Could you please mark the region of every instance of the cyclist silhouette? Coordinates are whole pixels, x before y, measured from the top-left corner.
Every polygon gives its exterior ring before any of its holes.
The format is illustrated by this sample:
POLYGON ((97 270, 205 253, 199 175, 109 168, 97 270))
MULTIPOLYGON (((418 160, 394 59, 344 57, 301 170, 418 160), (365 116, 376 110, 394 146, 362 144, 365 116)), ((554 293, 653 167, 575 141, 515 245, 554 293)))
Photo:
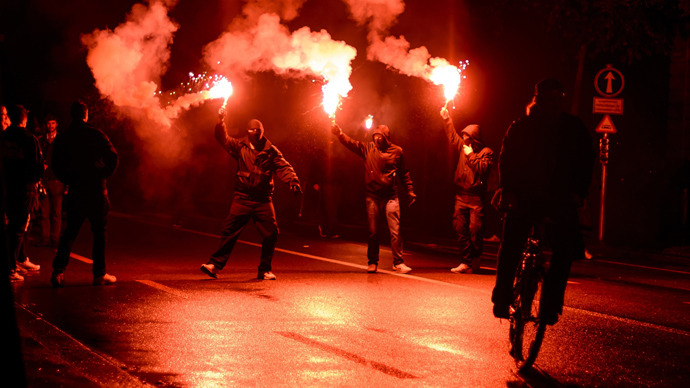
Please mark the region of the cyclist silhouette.
POLYGON ((493 312, 496 317, 508 319, 515 273, 532 226, 541 224, 545 240, 552 250, 551 263, 545 280, 540 314, 546 323, 551 325, 556 323, 562 310, 565 290, 572 262, 584 256, 584 241, 579 226, 577 209, 581 206, 588 193, 594 164, 595 152, 588 130, 580 119, 563 111, 564 89, 559 81, 550 78, 540 81, 535 87, 535 93, 531 103, 527 106, 526 115, 513 122, 504 136, 499 159, 499 176, 500 198, 497 206, 505 212, 504 235, 499 251, 496 283, 492 294, 493 312))

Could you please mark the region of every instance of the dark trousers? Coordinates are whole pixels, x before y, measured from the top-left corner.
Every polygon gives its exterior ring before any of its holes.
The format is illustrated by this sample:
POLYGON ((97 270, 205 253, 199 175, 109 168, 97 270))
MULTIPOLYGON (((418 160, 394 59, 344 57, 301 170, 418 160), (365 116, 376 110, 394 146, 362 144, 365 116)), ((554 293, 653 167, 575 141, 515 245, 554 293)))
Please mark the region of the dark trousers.
POLYGON ((41 239, 43 243, 50 243, 57 242, 60 236, 61 229, 62 205, 65 187, 63 183, 57 180, 43 181, 43 185, 46 191, 46 196, 42 198, 40 202, 41 222, 41 239))
POLYGON ((224 228, 222 232, 220 245, 216 252, 213 253, 208 263, 214 265, 219 269, 223 269, 226 264, 240 234, 250 220, 254 222, 258 231, 262 238, 262 245, 259 272, 266 272, 272 270, 271 264, 279 231, 277 223, 273 204, 270 198, 266 201, 254 201, 241 196, 235 195, 233 200, 229 214, 226 219, 224 228))
POLYGON ((106 275, 105 259, 106 221, 110 205, 106 192, 78 192, 70 191, 65 198, 64 204, 67 216, 65 229, 60 238, 56 255, 53 262, 53 268, 55 272, 63 273, 68 264, 71 251, 83 223, 88 218, 93 236, 92 258, 93 262, 92 272, 94 277, 106 275))
POLYGON ((483 251, 483 230, 484 208, 481 196, 461 194, 456 194, 453 218, 453 227, 456 234, 460 252, 460 263, 464 263, 471 267, 476 261, 483 251))
POLYGON ((24 243, 30 220, 31 208, 36 195, 35 190, 28 188, 17 190, 8 190, 7 195, 7 207, 6 211, 9 258, 8 263, 10 271, 15 270, 17 261, 24 261, 26 256, 24 252, 24 243))
POLYGON ((400 209, 398 197, 383 199, 367 196, 366 199, 366 204, 368 219, 368 251, 367 249, 368 264, 378 264, 379 258, 379 248, 378 225, 381 214, 385 214, 389 230, 391 242, 390 242, 393 255, 394 265, 403 263, 403 244, 399 233, 400 225, 400 209))
POLYGON ((564 300, 564 296, 572 262, 583 257, 584 251, 584 243, 578 222, 576 209, 572 208, 548 213, 537 211, 517 213, 508 213, 505 218, 503 239, 498 254, 498 264, 496 282, 492 297, 493 304, 506 305, 512 303, 512 287, 517 266, 521 259, 523 250, 532 225, 542 222, 544 230, 544 237, 552 252, 550 264, 543 287, 541 306, 541 310, 547 313, 561 313, 564 300))

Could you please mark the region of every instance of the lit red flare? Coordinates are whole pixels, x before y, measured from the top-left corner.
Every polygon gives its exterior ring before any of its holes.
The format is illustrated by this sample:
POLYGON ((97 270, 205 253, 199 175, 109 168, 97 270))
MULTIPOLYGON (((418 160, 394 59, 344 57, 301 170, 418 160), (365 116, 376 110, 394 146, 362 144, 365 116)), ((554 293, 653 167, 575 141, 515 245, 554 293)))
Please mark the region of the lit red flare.
POLYGON ((444 86, 444 96, 447 102, 453 99, 457 93, 462 79, 464 78, 462 71, 466 68, 470 61, 461 62, 459 67, 454 66, 439 58, 433 58, 431 60, 438 59, 437 63, 431 63, 432 69, 429 78, 434 84, 444 86))
POLYGON ((339 78, 332 80, 326 80, 326 83, 322 86, 323 98, 322 103, 324 110, 333 121, 335 118, 335 114, 341 103, 341 98, 346 97, 348 93, 352 88, 351 84, 347 78, 339 78))
POLYGON ((368 115, 366 119, 365 120, 365 127, 368 131, 369 130, 372 128, 373 122, 373 115, 368 115))
POLYGON ((233 88, 232 83, 222 76, 213 82, 213 84, 209 90, 209 96, 211 99, 215 99, 224 98, 223 108, 226 105, 229 98, 233 92, 233 88))

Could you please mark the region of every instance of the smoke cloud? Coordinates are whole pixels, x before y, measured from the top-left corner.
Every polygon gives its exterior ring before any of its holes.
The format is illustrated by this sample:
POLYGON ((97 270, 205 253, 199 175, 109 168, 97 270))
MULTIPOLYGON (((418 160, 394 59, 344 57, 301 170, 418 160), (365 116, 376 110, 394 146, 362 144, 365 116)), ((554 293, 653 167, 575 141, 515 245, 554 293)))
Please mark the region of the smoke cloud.
POLYGON ((423 78, 431 80, 432 73, 436 68, 450 66, 447 60, 436 57, 432 58, 426 47, 422 46, 412 49, 410 43, 402 36, 398 37, 388 36, 388 30, 395 24, 398 16, 404 11, 405 7, 403 0, 342 0, 348 5, 352 18, 359 24, 368 26, 368 37, 369 45, 367 51, 367 59, 374 61, 378 61, 406 75, 423 78))
POLYGON ((344 42, 333 40, 327 30, 311 31, 307 26, 290 33, 289 29, 280 23, 280 17, 276 14, 271 13, 260 15, 255 25, 248 30, 228 31, 215 41, 208 44, 203 51, 206 62, 214 71, 225 74, 233 74, 251 72, 272 71, 280 75, 291 77, 321 76, 330 82, 341 83, 350 89, 349 78, 352 70, 351 62, 356 55, 356 50, 344 42))

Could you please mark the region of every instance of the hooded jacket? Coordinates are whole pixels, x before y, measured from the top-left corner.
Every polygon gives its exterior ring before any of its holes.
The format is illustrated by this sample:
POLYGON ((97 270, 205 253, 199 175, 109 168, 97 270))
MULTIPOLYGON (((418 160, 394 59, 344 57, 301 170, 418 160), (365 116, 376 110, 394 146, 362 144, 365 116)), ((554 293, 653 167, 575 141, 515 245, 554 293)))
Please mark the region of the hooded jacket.
POLYGON ((415 197, 412 180, 404 164, 404 157, 402 148, 390 142, 390 133, 388 127, 384 125, 380 125, 373 131, 372 135, 380 134, 386 139, 387 147, 381 151, 373 141, 364 143, 353 139, 341 132, 338 137, 340 142, 347 148, 364 159, 365 169, 365 190, 367 195, 383 199, 397 197, 397 185, 402 186, 409 197, 415 197))
POLYGON ((68 128, 57 136, 54 141, 51 161, 53 170, 57 179, 70 186, 70 192, 77 191, 93 191, 106 192, 106 179, 113 174, 118 164, 118 155, 114 147, 106 135, 100 130, 82 121, 76 121, 68 128))
POLYGON ((24 128, 15 126, 11 126, 0 134, 2 155, 4 165, 7 188, 8 192, 22 192, 26 190, 28 185, 37 183, 40 179, 44 171, 41 152, 38 140, 24 128))
MULTIPOLYGON (((237 160, 237 172, 235 188, 235 194, 256 201, 270 201, 274 188, 273 176, 274 172, 280 180, 287 184, 294 183, 300 184, 298 178, 294 170, 281 153, 269 140, 262 136, 260 149, 254 148, 247 136, 237 139, 227 135, 225 124, 220 122, 215 128, 215 137, 220 144, 231 156, 237 160)), ((261 125, 262 133, 263 135, 263 126, 261 125)))
POLYGON ((466 133, 479 145, 473 147, 473 151, 467 155, 463 151, 464 142, 461 136, 457 134, 451 118, 444 119, 444 129, 448 139, 453 148, 457 150, 459 156, 454 176, 454 182, 457 194, 466 194, 483 196, 486 191, 489 172, 493 164, 493 151, 484 145, 479 132, 479 127, 476 125, 470 125, 461 131, 461 134, 466 133))
POLYGON ((587 196, 594 166, 595 152, 591 137, 583 122, 577 117, 564 112, 554 116, 542 111, 538 106, 534 106, 529 114, 512 123, 504 137, 499 162, 499 173, 500 185, 505 193, 511 193, 520 201, 538 205, 549 204, 558 206, 577 207, 587 196))

